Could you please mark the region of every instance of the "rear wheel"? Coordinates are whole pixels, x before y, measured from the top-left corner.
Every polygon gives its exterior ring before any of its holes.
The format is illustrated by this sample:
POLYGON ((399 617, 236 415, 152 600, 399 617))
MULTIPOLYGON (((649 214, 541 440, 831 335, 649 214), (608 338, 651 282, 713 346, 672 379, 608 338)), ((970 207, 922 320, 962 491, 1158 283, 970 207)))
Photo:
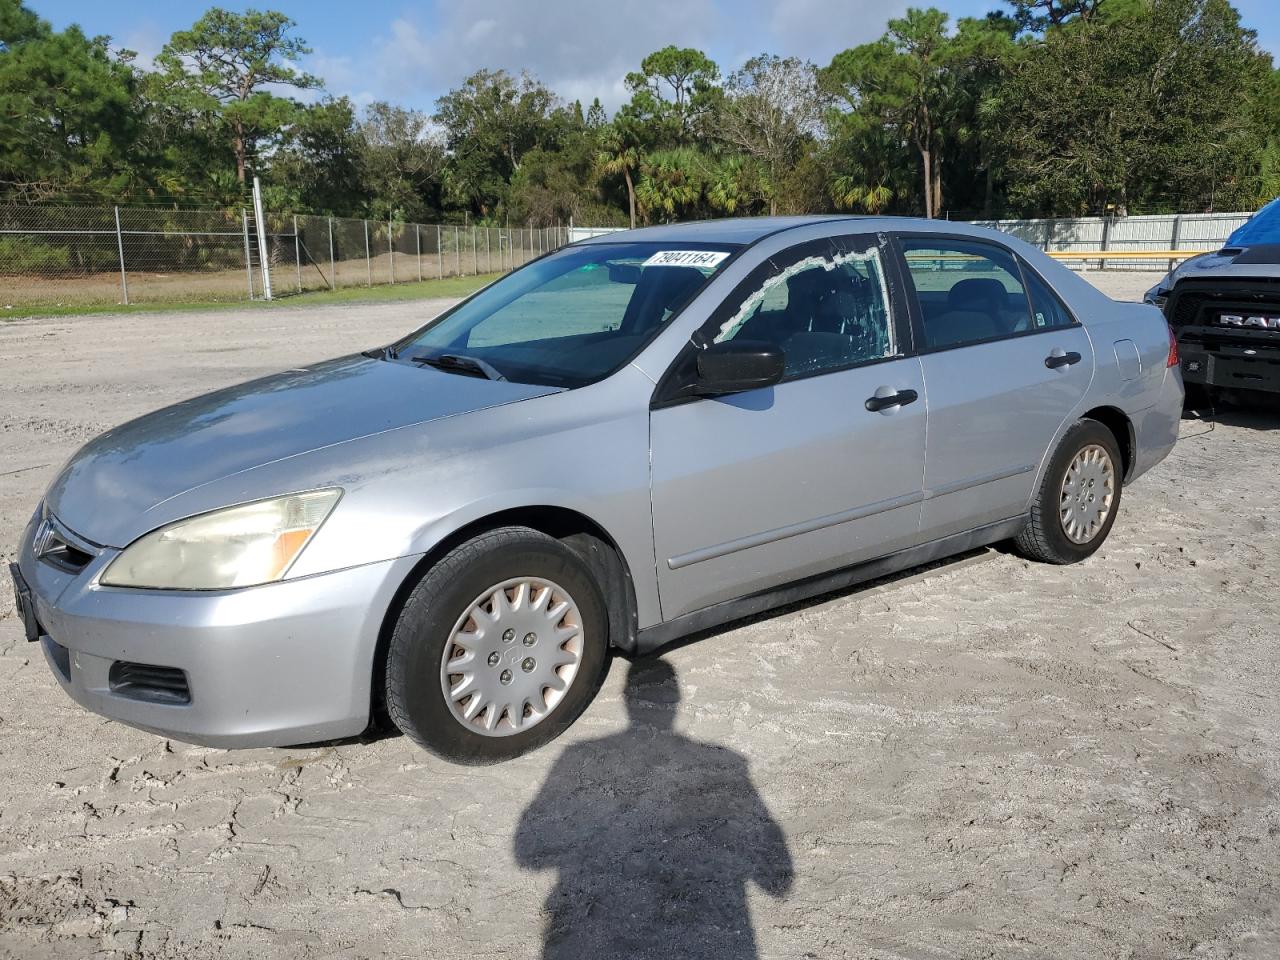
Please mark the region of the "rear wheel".
POLYGON ((1096 421, 1086 419, 1078 422, 1068 431, 1053 454, 1036 496, 1027 525, 1013 541, 1019 552, 1031 559, 1049 563, 1064 564, 1078 562, 1093 554, 1105 540, 1114 524, 1121 497, 1122 459, 1114 436, 1106 426, 1096 421))
POLYGON ((607 663, 607 618, 602 593, 582 558, 559 541, 527 527, 506 527, 486 533, 454 549, 426 572, 405 603, 392 634, 387 657, 386 696, 388 713, 397 727, 418 744, 449 760, 474 764, 494 762, 519 755, 554 739, 570 725, 595 696, 607 663))

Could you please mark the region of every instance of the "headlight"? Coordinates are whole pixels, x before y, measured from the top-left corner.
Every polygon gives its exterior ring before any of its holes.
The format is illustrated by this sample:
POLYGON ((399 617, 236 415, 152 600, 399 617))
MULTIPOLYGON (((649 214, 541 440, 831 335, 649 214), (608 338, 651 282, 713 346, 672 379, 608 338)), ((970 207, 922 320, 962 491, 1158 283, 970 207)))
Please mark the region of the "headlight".
POLYGON ((257 585, 280 580, 333 509, 342 493, 337 488, 291 495, 237 506, 182 520, 145 535, 124 550, 109 566, 100 580, 103 585, 165 589, 210 590, 257 585))

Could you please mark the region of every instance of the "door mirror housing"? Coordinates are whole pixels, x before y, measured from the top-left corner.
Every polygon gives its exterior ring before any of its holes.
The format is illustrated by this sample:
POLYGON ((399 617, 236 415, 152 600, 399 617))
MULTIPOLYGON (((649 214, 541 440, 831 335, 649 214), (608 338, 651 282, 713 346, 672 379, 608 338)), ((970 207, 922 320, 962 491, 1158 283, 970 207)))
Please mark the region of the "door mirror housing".
POLYGON ((785 362, 783 351, 774 344, 762 341, 732 341, 712 344, 698 352, 696 361, 698 378, 691 391, 697 396, 719 396, 744 392, 773 385, 783 378, 785 362))

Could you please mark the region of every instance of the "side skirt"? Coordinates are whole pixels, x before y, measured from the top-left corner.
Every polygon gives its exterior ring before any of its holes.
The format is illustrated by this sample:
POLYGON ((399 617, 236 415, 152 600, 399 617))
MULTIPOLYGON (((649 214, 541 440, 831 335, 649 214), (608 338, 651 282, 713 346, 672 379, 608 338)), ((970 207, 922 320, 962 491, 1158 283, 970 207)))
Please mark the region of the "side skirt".
POLYGON ((637 635, 635 654, 645 655, 685 636, 764 612, 771 609, 847 588, 973 549, 1015 537, 1029 520, 1026 514, 909 548, 883 557, 736 599, 722 602, 640 630, 637 635))

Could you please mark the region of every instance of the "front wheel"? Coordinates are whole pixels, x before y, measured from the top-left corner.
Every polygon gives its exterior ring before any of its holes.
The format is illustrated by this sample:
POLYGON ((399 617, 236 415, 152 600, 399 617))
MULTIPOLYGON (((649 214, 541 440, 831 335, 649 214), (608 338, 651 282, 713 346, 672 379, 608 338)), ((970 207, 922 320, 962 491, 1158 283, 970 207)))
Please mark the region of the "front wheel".
POLYGON ((1114 435, 1106 426, 1094 420, 1084 419, 1076 423, 1066 434, 1053 454, 1033 503, 1028 523, 1014 541, 1015 548, 1026 557, 1043 562, 1062 564, 1078 562, 1093 554, 1105 540, 1114 524, 1121 497, 1121 457, 1114 435))
POLYGON ((529 528, 509 527, 491 531, 454 549, 425 573, 402 608, 389 643, 386 672, 386 709, 397 727, 419 745, 451 761, 475 764, 490 763, 518 756, 555 738, 577 718, 596 694, 607 664, 607 618, 602 594, 588 567, 575 552, 557 540, 529 528))

